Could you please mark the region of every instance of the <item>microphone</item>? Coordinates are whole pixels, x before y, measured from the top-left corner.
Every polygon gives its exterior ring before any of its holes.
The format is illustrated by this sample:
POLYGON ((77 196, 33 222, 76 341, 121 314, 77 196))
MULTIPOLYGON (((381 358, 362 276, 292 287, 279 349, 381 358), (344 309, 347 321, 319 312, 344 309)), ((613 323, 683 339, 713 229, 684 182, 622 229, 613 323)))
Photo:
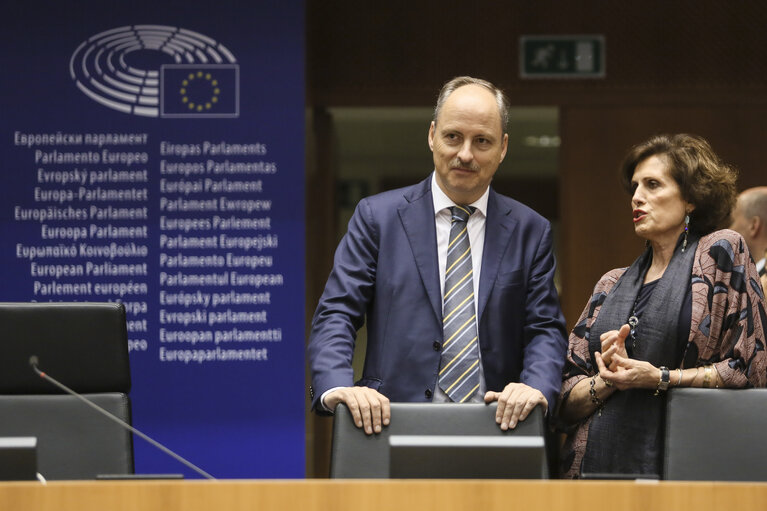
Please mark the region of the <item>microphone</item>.
POLYGON ((126 422, 97 405, 80 394, 71 389, 45 373, 38 368, 39 359, 35 354, 29 357, 29 363, 36 374, 53 385, 76 398, 95 410, 146 441, 163 452, 172 457, 205 478, 211 480, 215 480, 215 478, 200 468, 135 428, 126 422))

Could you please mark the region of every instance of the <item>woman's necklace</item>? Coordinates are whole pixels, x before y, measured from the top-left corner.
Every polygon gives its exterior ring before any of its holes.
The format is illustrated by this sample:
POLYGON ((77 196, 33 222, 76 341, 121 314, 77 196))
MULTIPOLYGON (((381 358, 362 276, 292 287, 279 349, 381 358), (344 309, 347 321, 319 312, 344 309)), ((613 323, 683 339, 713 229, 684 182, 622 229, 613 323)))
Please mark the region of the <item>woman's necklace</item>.
POLYGON ((653 283, 657 280, 660 279, 665 272, 665 266, 662 270, 653 272, 652 265, 645 275, 645 283, 641 286, 639 291, 632 306, 631 315, 628 320, 628 323, 630 327, 630 337, 632 341, 631 346, 634 351, 638 347, 637 328, 640 322, 639 317, 636 311, 639 300, 642 295, 642 291, 648 284, 653 283))
POLYGON ((628 320, 628 323, 630 327, 630 333, 629 335, 632 341, 631 345, 632 351, 636 350, 638 341, 637 336, 637 327, 639 323, 639 318, 636 312, 637 303, 639 299, 639 293, 638 293, 633 305, 631 315, 628 320))
POLYGON ((631 310, 631 314, 627 321, 630 327, 630 334, 631 342, 630 346, 633 352, 640 344, 638 337, 638 326, 640 323, 640 317, 637 309, 643 310, 646 306, 660 278, 643 284, 638 291, 631 310))

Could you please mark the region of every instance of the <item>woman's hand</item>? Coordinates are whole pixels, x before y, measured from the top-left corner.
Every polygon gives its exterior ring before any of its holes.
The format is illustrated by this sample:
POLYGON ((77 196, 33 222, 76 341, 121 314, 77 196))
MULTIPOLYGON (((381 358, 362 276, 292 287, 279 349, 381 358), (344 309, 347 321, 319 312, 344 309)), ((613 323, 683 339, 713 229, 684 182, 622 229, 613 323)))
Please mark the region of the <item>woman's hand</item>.
POLYGON ((630 332, 630 326, 625 324, 618 330, 610 330, 600 335, 601 347, 601 356, 602 360, 607 367, 614 371, 617 369, 613 363, 613 355, 616 354, 624 358, 628 358, 627 351, 625 345, 625 340, 628 336, 630 332))
POLYGON ((595 353, 596 362, 599 369, 600 376, 603 380, 611 382, 617 389, 622 390, 637 388, 645 388, 652 389, 657 388, 660 377, 660 369, 645 361, 641 361, 622 356, 616 353, 612 353, 611 363, 611 367, 607 367, 600 353, 595 353))

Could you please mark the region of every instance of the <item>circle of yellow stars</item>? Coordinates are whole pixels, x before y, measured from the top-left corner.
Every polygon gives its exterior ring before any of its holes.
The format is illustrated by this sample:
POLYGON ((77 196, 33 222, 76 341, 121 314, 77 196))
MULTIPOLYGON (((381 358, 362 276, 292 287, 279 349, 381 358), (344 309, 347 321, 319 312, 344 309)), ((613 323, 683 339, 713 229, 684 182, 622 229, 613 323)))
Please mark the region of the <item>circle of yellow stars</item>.
POLYGON ((186 104, 189 110, 200 112, 211 109, 218 100, 220 92, 218 81, 212 77, 211 73, 204 73, 202 70, 195 73, 190 73, 181 83, 180 93, 182 102, 186 104), (204 80, 210 86, 212 94, 207 101, 195 103, 188 95, 188 88, 195 80, 204 80))

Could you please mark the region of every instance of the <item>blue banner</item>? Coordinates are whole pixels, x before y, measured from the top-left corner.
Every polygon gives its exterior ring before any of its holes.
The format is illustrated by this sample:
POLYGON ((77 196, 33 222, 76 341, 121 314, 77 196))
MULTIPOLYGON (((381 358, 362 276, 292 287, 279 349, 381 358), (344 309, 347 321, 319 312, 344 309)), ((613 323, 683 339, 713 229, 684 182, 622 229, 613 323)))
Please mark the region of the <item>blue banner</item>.
MULTIPOLYGON (((304 5, 302 0, 251 2, 23 2, 13 0, 0 23, 5 77, 0 86, 0 138, 4 167, 0 180, 0 301, 122 301, 127 308, 132 377, 133 425, 219 478, 295 478, 304 476, 304 96, 304 5)), ((134 439, 137 473, 194 473, 138 438, 134 439)))

